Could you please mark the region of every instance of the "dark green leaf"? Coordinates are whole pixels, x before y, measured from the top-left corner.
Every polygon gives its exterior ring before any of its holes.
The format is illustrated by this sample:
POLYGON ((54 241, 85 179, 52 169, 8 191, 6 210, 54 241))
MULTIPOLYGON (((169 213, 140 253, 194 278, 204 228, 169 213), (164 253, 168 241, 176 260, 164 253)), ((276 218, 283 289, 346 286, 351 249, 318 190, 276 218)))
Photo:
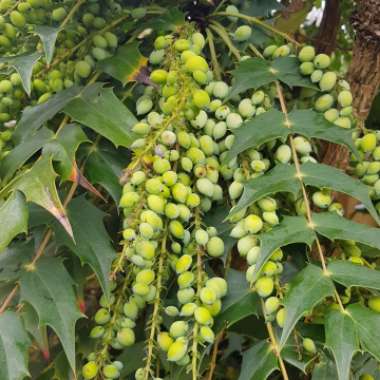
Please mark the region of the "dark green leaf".
POLYGON ((14 281, 18 279, 23 265, 27 263, 31 258, 34 251, 34 244, 33 240, 26 242, 18 242, 6 248, 0 255, 0 282, 10 282, 14 281))
POLYGON ((34 154, 42 148, 44 144, 48 142, 54 135, 53 132, 46 128, 40 128, 35 134, 28 136, 28 138, 22 141, 13 148, 10 152, 1 162, 0 170, 0 174, 3 178, 4 182, 10 179, 16 171, 18 169, 34 154))
POLYGON ((312 376, 312 380, 339 380, 338 377, 336 370, 335 364, 330 360, 326 358, 322 361, 316 364, 313 371, 312 376))
POLYGON ((325 213, 314 213, 312 217, 315 225, 315 230, 320 234, 332 240, 354 240, 357 242, 376 248, 380 249, 380 230, 377 228, 369 227, 368 225, 360 224, 342 217, 335 213, 323 212, 325 213))
POLYGON ((232 73, 235 79, 235 82, 231 90, 230 97, 232 97, 250 89, 257 89, 276 80, 280 80, 290 86, 297 86, 318 89, 311 82, 300 74, 299 69, 299 60, 295 57, 280 57, 271 62, 269 62, 261 58, 251 58, 241 61, 236 69, 232 73))
POLYGON ((230 216, 231 216, 264 197, 280 192, 286 192, 291 193, 296 196, 301 189, 299 180, 296 177, 296 171, 294 165, 279 164, 267 173, 261 176, 255 178, 246 183, 244 187, 244 191, 237 205, 231 209, 230 216))
POLYGON ((103 221, 105 214, 97 208, 90 202, 86 200, 84 196, 80 196, 71 201, 68 207, 68 214, 72 225, 75 242, 68 238, 64 231, 60 228, 55 228, 58 244, 65 245, 77 255, 82 263, 89 264, 96 274, 105 294, 109 295, 109 274, 112 261, 116 256, 116 252, 110 242, 110 238, 105 229, 103 221))
POLYGON ((380 358, 380 314, 373 311, 359 304, 353 304, 355 305, 350 305, 347 309, 355 324, 356 328, 360 341, 361 347, 366 351, 370 352, 379 362, 380 358))
POLYGON ((244 2, 242 6, 242 13, 245 14, 252 16, 262 16, 266 17, 271 16, 273 10, 274 11, 283 8, 282 4, 275 0, 252 0, 248 2, 244 2))
POLYGON ((142 341, 137 343, 130 347, 124 348, 122 354, 116 359, 125 364, 121 372, 121 374, 123 377, 135 372, 139 368, 143 366, 143 359, 145 355, 146 342, 142 341))
POLYGON ((380 222, 380 219, 376 210, 374 207, 369 195, 370 188, 361 181, 354 178, 346 174, 341 170, 327 165, 308 162, 301 166, 301 170, 303 177, 303 181, 306 185, 330 189, 347 194, 360 201, 367 209, 376 221, 380 222))
POLYGON ((332 309, 327 315, 325 319, 325 324, 326 346, 330 348, 333 354, 336 363, 339 380, 349 380, 350 376, 350 372, 351 362, 354 354, 359 349, 357 335, 353 321, 349 315, 332 309))
POLYGON ((298 346, 296 345, 291 345, 287 344, 282 350, 281 352, 281 356, 285 362, 286 362, 296 368, 297 368, 304 373, 307 374, 307 368, 314 359, 313 357, 300 355, 299 350, 300 350, 298 346))
POLYGON ((347 261, 333 261, 328 265, 328 269, 331 274, 331 278, 335 281, 347 287, 358 286, 365 288, 370 288, 380 290, 380 272, 375 269, 371 269, 363 266, 357 265, 347 261))
POLYGON ((274 353, 270 344, 265 341, 260 341, 253 346, 247 351, 243 355, 243 359, 241 372, 238 380, 266 380, 271 373, 278 369, 277 359, 274 353))
POLYGON ((31 90, 31 80, 33 68, 34 64, 41 58, 41 54, 37 52, 32 53, 28 53, 16 56, 12 56, 0 58, 0 63, 5 63, 13 67, 19 74, 21 78, 22 84, 26 93, 30 96, 31 90))
POLYGON ((29 376, 28 365, 28 360, 27 360, 30 341, 28 336, 17 314, 11 311, 6 311, 0 315, 0 378, 3 380, 22 380, 27 376, 29 376))
POLYGON ((285 297, 284 303, 286 314, 284 327, 282 333, 280 345, 283 347, 297 322, 305 313, 309 312, 321 301, 327 297, 333 295, 335 288, 333 283, 329 277, 325 275, 322 269, 314 265, 310 264, 305 268, 290 282, 290 288, 285 297))
POLYGON ((78 96, 65 106, 64 112, 77 121, 92 129, 96 132, 110 140, 116 146, 122 146, 127 147, 134 141, 134 135, 131 131, 132 126, 137 122, 136 118, 120 100, 116 97, 111 88, 104 88, 102 84, 96 83, 85 88, 78 96))
POLYGON ((57 175, 54 171, 51 157, 45 155, 40 158, 30 169, 28 169, 8 184, 2 191, 3 192, 8 193, 15 190, 21 191, 25 196, 27 201, 35 203, 46 209, 48 211, 60 222, 70 236, 72 237, 72 230, 71 226, 57 192, 55 181, 57 175))
POLYGON ((280 224, 276 226, 272 229, 260 235, 259 237, 261 244, 261 253, 256 265, 256 274, 259 273, 263 266, 268 260, 273 252, 277 249, 290 244, 299 243, 304 243, 311 246, 316 237, 315 231, 308 227, 307 221, 304 217, 296 216, 298 217, 290 216, 286 216, 280 224))
POLYGON ((55 45, 57 38, 58 34, 61 30, 58 28, 52 27, 45 25, 35 25, 34 30, 36 34, 40 37, 44 50, 46 58, 47 63, 50 64, 54 54, 55 45))
POLYGON ((29 215, 25 200, 22 194, 17 191, 10 196, 0 208, 0 252, 4 250, 14 237, 21 233, 26 233, 28 229, 28 219, 29 215))
POLYGON ((147 62, 147 58, 142 55, 139 50, 137 42, 135 42, 124 45, 117 50, 116 54, 111 57, 101 61, 98 63, 98 67, 104 72, 108 74, 114 78, 118 80, 124 85, 125 85, 129 82, 138 80, 139 75, 146 66, 147 62))
POLYGON ((36 311, 38 315, 40 325, 50 326, 58 336, 61 342, 72 369, 75 371, 75 327, 76 323, 82 316, 78 309, 74 292, 72 286, 73 282, 60 259, 48 257, 42 257, 35 265, 35 269, 31 271, 25 271, 22 275, 20 280, 21 294, 21 299, 31 305, 36 311))
POLYGON ((147 23, 147 27, 152 28, 157 33, 162 33, 168 31, 177 31, 185 22, 185 17, 184 13, 175 7, 169 7, 164 14, 160 15, 147 23))
POLYGON ((23 140, 27 140, 45 123, 51 119, 64 108, 64 106, 80 93, 82 87, 76 86, 71 87, 71 88, 61 91, 54 95, 47 101, 45 103, 30 107, 26 107, 23 112, 22 116, 15 129, 15 132, 13 136, 17 143, 23 140))

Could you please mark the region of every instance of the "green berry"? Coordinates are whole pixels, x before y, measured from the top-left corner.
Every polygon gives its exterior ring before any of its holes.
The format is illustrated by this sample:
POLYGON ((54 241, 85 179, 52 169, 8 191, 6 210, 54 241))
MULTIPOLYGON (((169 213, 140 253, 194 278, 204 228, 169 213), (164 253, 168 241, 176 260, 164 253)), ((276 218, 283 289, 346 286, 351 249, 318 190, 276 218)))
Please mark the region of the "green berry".
POLYGON ((197 71, 199 71, 205 73, 209 70, 209 67, 206 60, 202 57, 198 55, 194 55, 189 57, 186 61, 185 66, 187 70, 193 73, 197 71))
POLYGON ((324 73, 319 83, 319 86, 322 91, 330 91, 335 87, 337 80, 337 76, 335 72, 330 71, 325 73, 324 73))
POLYGON ((171 336, 170 336, 168 332, 160 332, 158 335, 157 341, 159 346, 163 351, 167 352, 172 344, 173 344, 173 340, 171 336))
POLYGON ((283 308, 279 310, 276 315, 276 321, 279 326, 279 327, 283 328, 284 327, 286 314, 285 308, 283 308))
POLYGON ((317 99, 314 106, 315 106, 315 109, 320 112, 323 112, 329 109, 333 106, 334 102, 334 98, 329 94, 324 94, 317 99))
POLYGON ((298 55, 299 60, 302 62, 306 62, 313 61, 313 60, 315 56, 315 50, 313 46, 304 46, 300 51, 298 55))
POLYGON ((79 77, 84 78, 88 78, 91 73, 92 69, 89 63, 83 60, 82 61, 78 61, 75 66, 75 72, 79 77))
POLYGON ((342 128, 346 128, 347 129, 351 128, 351 119, 348 117, 339 117, 339 118, 335 120, 334 124, 342 128))
POLYGON ((202 340, 212 345, 215 339, 215 335, 211 328, 207 326, 202 326, 200 330, 200 335, 202 340))
POLYGON ((179 39, 175 41, 174 46, 174 47, 176 50, 181 52, 189 49, 190 47, 190 41, 186 39, 179 39))
POLYGON ((172 323, 172 324, 169 331, 171 336, 174 338, 177 338, 185 336, 189 330, 189 326, 187 322, 183 321, 176 321, 172 323))
POLYGON ((109 379, 115 379, 119 377, 120 375, 120 373, 118 369, 115 365, 111 364, 107 364, 109 365, 104 366, 103 371, 104 376, 109 379))
POLYGON ((201 306, 202 307, 197 307, 194 312, 194 315, 195 319, 199 324, 204 325, 211 325, 213 321, 213 319, 211 315, 209 310, 205 307, 201 306))
POLYGON ((240 26, 235 30, 234 35, 235 40, 239 41, 240 42, 248 40, 251 37, 252 33, 252 28, 247 25, 244 25, 240 26))
POLYGON ((190 267, 192 263, 192 257, 189 255, 186 254, 182 256, 177 260, 175 268, 177 273, 178 274, 182 273, 188 270, 190 267))
POLYGON ((134 331, 130 328, 125 327, 125 328, 120 329, 117 333, 117 337, 116 335, 117 340, 122 346, 127 347, 133 345, 135 342, 135 336, 134 331))
POLYGON ((300 66, 300 70, 301 74, 306 75, 310 75, 314 72, 315 68, 313 63, 311 62, 303 62, 300 66))
POLYGON ((278 298, 274 296, 273 296, 266 299, 264 304, 265 310, 265 311, 268 315, 272 314, 277 311, 280 306, 280 302, 278 298))
POLYGON ((262 277, 257 280, 255 285, 257 292, 258 293, 260 297, 267 297, 273 292, 274 288, 274 283, 272 278, 270 277, 262 277))
POLYGON ((343 107, 347 107, 351 105, 352 103, 353 97, 352 99, 352 94, 351 92, 347 90, 342 90, 344 91, 339 92, 338 96, 338 100, 339 104, 343 107))
POLYGON ((214 277, 206 281, 206 287, 209 288, 213 289, 216 294, 217 298, 221 298, 225 296, 227 293, 228 288, 226 280, 220 277, 214 277))
POLYGON ((308 352, 312 354, 315 354, 317 350, 315 344, 313 340, 309 338, 304 338, 302 344, 304 349, 308 352))
POLYGON ((217 299, 217 296, 215 291, 210 287, 205 287, 201 289, 200 296, 201 301, 206 305, 210 305, 214 303, 217 299))
POLYGON ((181 338, 176 339, 174 343, 171 344, 168 350, 167 357, 168 361, 177 362, 183 358, 186 354, 188 346, 187 341, 185 338, 181 337, 181 338))
POLYGON ((312 197, 313 203, 318 207, 323 209, 328 208, 332 201, 332 199, 330 193, 321 191, 318 191, 314 193, 312 197))
POLYGON ((311 74, 310 79, 312 83, 316 83, 320 82, 321 78, 322 80, 323 75, 323 71, 321 70, 313 70, 315 71, 311 74))
POLYGON ((253 214, 246 216, 244 223, 244 226, 247 232, 255 234, 258 233, 263 227, 263 222, 261 218, 257 215, 253 214))
POLYGON ((374 311, 378 313, 380 313, 380 298, 379 296, 375 296, 370 298, 369 297, 368 304, 369 308, 374 311))
POLYGON ((206 231, 202 229, 197 229, 195 232, 195 239, 197 243, 198 244, 204 246, 206 245, 209 240, 209 236, 207 232, 208 231, 206 231))
POLYGON ((222 81, 219 81, 214 83, 213 91, 212 91, 214 96, 217 98, 222 99, 226 98, 229 92, 229 88, 228 84, 222 81))
POLYGON ((88 380, 93 379, 97 376, 99 370, 97 365, 95 361, 90 361, 83 366, 82 370, 82 374, 84 378, 84 379, 88 380))
POLYGON ((203 90, 199 89, 193 92, 193 96, 192 99, 194 104, 199 108, 203 108, 209 105, 210 101, 210 98, 207 92, 203 90))
POLYGON ((195 292, 193 288, 189 287, 190 288, 180 289, 177 293, 177 297, 178 301, 182 304, 186 304, 192 301, 195 295, 195 292))
POLYGON ((215 257, 219 257, 223 256, 225 247, 224 248, 224 243, 222 239, 216 236, 210 238, 207 244, 207 252, 210 256, 215 257))
POLYGON ((169 222, 169 230, 172 235, 176 238, 179 239, 183 239, 185 234, 185 231, 183 226, 179 221, 175 220, 169 222))
POLYGON ((333 108, 331 108, 324 112, 324 116, 329 122, 334 123, 339 117, 339 111, 337 109, 333 108))
POLYGON ((329 56, 325 54, 318 54, 314 59, 314 64, 317 69, 325 69, 329 67, 331 62, 331 60, 329 56))
POLYGON ((10 13, 10 19, 13 25, 14 25, 18 28, 22 28, 26 24, 26 20, 23 14, 18 11, 15 10, 10 13))
POLYGON ((60 7, 53 10, 51 15, 53 20, 58 22, 63 20, 66 17, 67 13, 65 9, 66 8, 60 7))

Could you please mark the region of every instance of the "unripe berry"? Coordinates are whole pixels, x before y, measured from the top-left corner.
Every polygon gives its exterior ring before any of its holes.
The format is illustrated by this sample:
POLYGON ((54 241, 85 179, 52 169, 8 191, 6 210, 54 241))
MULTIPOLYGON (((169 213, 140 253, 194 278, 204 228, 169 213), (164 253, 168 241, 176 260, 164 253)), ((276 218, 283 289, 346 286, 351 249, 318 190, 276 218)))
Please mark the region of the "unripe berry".
POLYGON ((165 309, 165 313, 170 317, 175 317, 179 315, 179 311, 177 307, 173 306, 167 306, 165 309))
POLYGON ((186 39, 179 39, 175 41, 174 46, 174 47, 176 50, 181 52, 182 51, 188 50, 190 47, 190 41, 186 39))
POLYGON ((335 87, 337 80, 337 76, 335 72, 330 71, 325 73, 324 73, 319 83, 319 86, 322 91, 330 91, 335 87))
POLYGON ((244 226, 246 230, 250 233, 255 234, 259 232, 263 227, 263 222, 261 218, 258 215, 252 214, 246 217, 244 221, 244 226))
POLYGON ((191 39, 194 45, 197 45, 201 50, 205 46, 206 40, 205 42, 205 38, 201 33, 197 32, 193 34, 192 33, 191 39))
POLYGON ((278 147, 275 153, 275 159, 280 162, 285 164, 289 162, 291 160, 292 152, 291 154, 291 149, 288 145, 284 144, 278 147))
POLYGON ((332 200, 330 193, 321 191, 318 191, 314 193, 312 197, 313 203, 318 207, 323 209, 328 208, 329 205, 331 204, 332 200))
POLYGON ((223 99, 227 96, 229 92, 229 88, 228 84, 222 81, 219 81, 214 83, 213 92, 213 94, 216 98, 223 99))
POLYGON ((169 349, 168 350, 167 359, 168 361, 177 362, 183 358, 186 354, 187 350, 187 343, 186 339, 181 337, 181 338, 176 339, 174 343, 170 345, 169 349))
POLYGON ((224 243, 222 239, 216 236, 210 238, 207 244, 207 252, 210 256, 215 257, 219 257, 223 256, 224 252, 224 243))
POLYGON ((203 90, 199 89, 193 92, 193 96, 192 99, 194 104, 199 108, 203 108, 209 105, 210 101, 210 98, 207 92, 203 90))
POLYGON ((222 308, 222 303, 220 299, 219 298, 216 302, 210 305, 205 305, 205 306, 209 311, 212 317, 213 315, 213 317, 217 316, 220 312, 222 308))
POLYGON ((299 60, 302 62, 306 62, 311 61, 314 59, 315 55, 315 50, 313 46, 304 46, 300 51, 298 55, 299 60))
POLYGON ((158 84, 165 83, 167 78, 168 72, 165 70, 161 69, 157 69, 151 72, 150 77, 151 81, 158 84))
POLYGON ((325 54, 318 54, 314 59, 314 64, 317 69, 325 69, 330 66, 331 60, 329 56, 325 54))
POLYGON ((95 322, 100 325, 102 325, 108 323, 111 317, 109 311, 103 308, 100 308, 96 313, 94 317, 95 322))
POLYGON ((273 296, 266 299, 264 304, 265 310, 265 311, 268 315, 272 314, 277 311, 280 306, 280 302, 278 298, 274 296, 273 296))
POLYGON ((375 297, 371 297, 368 301, 368 304, 369 308, 378 313, 380 313, 380 297, 378 296, 373 296, 375 297))
POLYGON ((261 277, 256 281, 255 286, 258 294, 262 297, 267 297, 273 292, 274 288, 274 283, 271 277, 261 277))
POLYGON ((248 98, 244 98, 246 99, 241 100, 238 107, 238 110, 241 116, 248 118, 252 117, 255 113, 256 109, 252 104, 251 100, 248 98))
POLYGON ((153 102, 151 98, 146 96, 143 96, 139 98, 136 104, 136 107, 137 115, 142 115, 147 113, 151 110, 153 106, 153 102))
POLYGON ((350 118, 346 117, 339 117, 339 118, 335 120, 334 124, 342 128, 346 128, 347 129, 351 128, 351 122, 350 118))
POLYGON ((364 135, 361 140, 360 147, 361 148, 363 152, 369 152, 373 151, 376 147, 377 142, 376 135, 375 133, 368 133, 364 135))
POLYGON ((178 202, 183 203, 185 203, 189 193, 189 188, 181 183, 176 183, 172 188, 172 195, 174 199, 178 202))
POLYGON ((52 12, 52 18, 53 20, 58 22, 63 20, 66 17, 67 13, 65 9, 66 8, 61 7, 54 9, 52 12))
POLYGON ((155 49, 163 49, 169 45, 169 39, 164 36, 159 36, 155 39, 154 44, 155 49))
POLYGON ((303 62, 300 66, 300 70, 301 74, 306 75, 310 75, 314 72, 315 68, 313 63, 311 62, 303 62))
POLYGON ((145 270, 141 270, 136 276, 136 282, 142 283, 148 285, 149 285, 154 281, 155 277, 155 273, 153 270, 149 269, 143 269, 145 270))
POLYGON ((92 379, 96 377, 98 373, 98 367, 95 361, 90 361, 83 366, 82 370, 82 374, 84 378, 84 379, 88 380, 92 379))
POLYGON ((315 354, 317 350, 315 344, 313 340, 309 338, 304 338, 302 344, 303 344, 303 348, 308 352, 312 354, 315 354))
POLYGON ((194 315, 195 319, 199 324, 204 325, 210 325, 213 323, 213 319, 211 315, 209 310, 207 308, 200 306, 202 307, 197 307, 194 312, 194 315))
POLYGON ((372 375, 365 373, 361 375, 359 379, 360 380, 375 380, 375 379, 372 375))
POLYGON ((337 120, 339 116, 339 111, 337 109, 333 108, 330 109, 324 112, 324 115, 327 121, 328 119, 328 121, 333 123, 337 120))
POLYGON ((228 288, 227 283, 225 279, 220 277, 214 277, 206 281, 206 287, 213 289, 216 294, 217 298, 221 298, 225 296, 227 293, 228 288))
POLYGON ((252 248, 248 251, 246 259, 247 259, 247 263, 250 265, 255 265, 260 255, 260 247, 257 246, 252 248))
POLYGON ((279 310, 276 315, 276 321, 279 326, 279 327, 283 328, 284 327, 286 314, 285 308, 283 308, 279 310))
POLYGON ((202 326, 200 330, 200 335, 202 340, 212 345, 215 339, 215 335, 213 331, 210 327, 206 326, 202 326))
POLYGON ((136 253, 144 258, 144 259, 149 260, 153 259, 153 258, 155 255, 155 245, 150 241, 138 241, 135 246, 136 253))
POLYGON ((187 288, 191 286, 194 282, 195 277, 193 273, 189 271, 185 271, 178 276, 177 282, 180 289, 187 288))
POLYGON ((289 55, 290 53, 290 49, 288 45, 283 45, 279 47, 273 52, 273 57, 275 58, 280 57, 284 57, 289 55))
POLYGON ((250 266, 249 266, 246 272, 246 280, 251 284, 254 280, 255 282, 256 274, 256 265, 252 265, 250 266))
POLYGON ((138 295, 144 297, 148 295, 150 290, 148 285, 143 284, 139 283, 137 283, 133 285, 132 290, 135 295, 138 295))
POLYGON ((186 271, 191 267, 192 262, 192 258, 190 255, 184 254, 186 255, 181 256, 176 263, 176 273, 178 274, 182 273, 186 271))
MULTIPOLYGON (((15 10, 10 13, 10 19, 13 25, 14 25, 18 28, 21 28, 25 26, 26 22, 26 20, 23 14, 15 10)), ((54 11, 53 12, 54 14, 54 11)))
POLYGON ((120 373, 118 369, 115 365, 111 364, 107 365, 103 368, 103 373, 105 377, 111 379, 115 379, 119 377, 120 375, 120 373))
POLYGON ((197 307, 198 306, 194 303, 188 303, 184 305, 183 305, 181 309, 180 315, 184 317, 189 317, 193 315, 195 310, 197 307))
POLYGON ((272 57, 272 56, 274 52, 278 47, 277 45, 270 45, 266 47, 263 52, 264 57, 272 57))
POLYGON ((351 105, 352 103, 353 98, 352 97, 352 93, 348 90, 342 90, 338 95, 338 100, 339 104, 343 107, 347 107, 351 105))
POLYGON ((169 230, 172 235, 178 239, 183 239, 184 237, 185 231, 183 226, 179 221, 175 220, 174 220, 169 223, 169 230))
POLYGON ((176 321, 172 323, 170 327, 170 335, 174 338, 178 338, 186 335, 189 329, 189 326, 187 322, 183 321, 176 321))
POLYGON ((202 229, 197 229, 195 232, 195 239, 198 245, 205 246, 209 240, 208 232, 202 229))
POLYGON ((180 289, 177 293, 177 297, 178 301, 182 304, 186 304, 192 302, 193 299, 195 295, 195 293, 194 289, 190 287, 191 288, 180 289))
POLYGON ((82 78, 87 78, 91 73, 92 68, 91 67, 88 62, 87 62, 83 60, 77 62, 75 67, 75 71, 78 76, 82 78))
POLYGON ((125 303, 123 307, 123 311, 126 317, 130 318, 130 319, 134 320, 137 318, 138 314, 138 307, 136 303, 134 301, 130 300, 129 302, 125 303))
POLYGON ((255 236, 251 235, 248 235, 240 239, 239 240, 237 246, 238 251, 241 256, 246 256, 249 250, 257 245, 257 239, 255 236))
POLYGON ((196 186, 199 192, 209 197, 211 197, 213 196, 214 188, 213 183, 207 178, 201 178, 196 181, 196 186))
POLYGON ((227 127, 230 129, 236 129, 240 127, 242 125, 243 121, 240 115, 236 113, 231 113, 227 116, 226 121, 227 127))
POLYGON ((214 303, 217 299, 217 297, 215 291, 211 288, 207 287, 203 287, 205 288, 202 288, 200 294, 200 298, 203 304, 210 305, 214 303))
POLYGON ((167 352, 172 344, 173 344, 173 340, 171 336, 170 336, 168 332, 160 332, 158 335, 157 341, 159 346, 163 351, 167 352))
POLYGON ((185 66, 187 70, 193 73, 196 71, 207 72, 209 69, 209 67, 206 60, 202 57, 198 55, 193 55, 186 60, 185 66))
POLYGON ((0 93, 4 93, 12 91, 13 87, 13 86, 10 80, 5 79, 0 81, 0 93))
POLYGON ((240 42, 248 40, 251 37, 252 33, 252 28, 247 25, 242 25, 235 30, 234 35, 235 40, 239 41, 240 42))
POLYGON ((125 328, 127 327, 120 329, 117 333, 117 341, 122 345, 126 347, 129 346, 133 345, 135 342, 135 336, 134 331, 130 328, 125 328))
POLYGON ((310 79, 312 83, 316 83, 320 82, 321 78, 322 80, 323 75, 323 71, 321 70, 314 70, 310 77, 310 79))

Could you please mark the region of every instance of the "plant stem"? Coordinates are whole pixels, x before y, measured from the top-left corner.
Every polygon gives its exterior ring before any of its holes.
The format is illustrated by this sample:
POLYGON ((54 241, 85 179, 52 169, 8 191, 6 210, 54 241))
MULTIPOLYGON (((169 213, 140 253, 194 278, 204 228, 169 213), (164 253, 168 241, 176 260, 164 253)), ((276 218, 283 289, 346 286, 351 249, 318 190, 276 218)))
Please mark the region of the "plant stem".
POLYGON ((221 80, 221 70, 217 57, 214 43, 214 39, 211 30, 207 27, 206 31, 211 57, 212 64, 213 66, 213 70, 215 74, 216 79, 221 80))
POLYGON ((210 28, 216 32, 222 39, 228 47, 230 51, 235 57, 238 61, 239 61, 241 57, 240 54, 239 50, 235 47, 228 34, 224 28, 221 24, 215 21, 211 21, 210 28))
POLYGON ((65 26, 70 20, 74 15, 79 8, 80 8, 82 4, 84 4, 86 0, 78 0, 74 6, 72 8, 63 21, 60 26, 60 28, 64 28, 65 26))
POLYGON ((276 34, 291 42, 297 46, 298 46, 302 45, 296 40, 292 37, 267 23, 255 17, 246 15, 239 13, 221 12, 217 12, 212 15, 217 16, 221 16, 234 17, 242 19, 249 22, 250 23, 255 24, 269 31, 274 34, 276 34))

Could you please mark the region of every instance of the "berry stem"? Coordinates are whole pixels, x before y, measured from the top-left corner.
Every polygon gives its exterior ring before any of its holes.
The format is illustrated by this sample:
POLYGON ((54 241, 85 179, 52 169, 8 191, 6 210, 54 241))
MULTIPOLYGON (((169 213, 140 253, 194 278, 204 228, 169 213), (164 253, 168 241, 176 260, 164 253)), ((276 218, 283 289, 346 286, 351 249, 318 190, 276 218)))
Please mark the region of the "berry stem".
POLYGON ((210 28, 216 32, 222 39, 228 47, 230 51, 235 57, 238 61, 239 61, 241 57, 240 54, 239 50, 235 47, 230 38, 224 27, 219 23, 215 21, 211 21, 210 28))
POLYGON ((144 371, 144 380, 149 380, 149 375, 151 374, 152 368, 153 355, 155 338, 156 333, 160 324, 159 319, 160 316, 159 313, 161 305, 161 293, 163 286, 163 279, 165 267, 165 262, 167 254, 167 250, 166 246, 167 240, 167 227, 165 228, 166 232, 162 240, 159 260, 158 264, 156 286, 156 292, 153 310, 151 321, 150 332, 148 342, 146 363, 144 371))
POLYGON ((86 0, 78 0, 75 4, 71 9, 65 18, 62 22, 60 26, 60 27, 62 30, 71 19, 80 7, 84 4, 86 0))
POLYGON ((213 70, 215 74, 216 79, 221 80, 221 70, 217 57, 215 48, 213 35, 210 29, 208 27, 206 30, 211 57, 213 68, 213 70))
POLYGON ((255 17, 246 15, 241 13, 220 12, 216 12, 213 16, 221 16, 234 17, 242 19, 249 22, 250 23, 255 24, 269 31, 282 37, 286 40, 290 42, 291 42, 297 46, 298 46, 302 45, 296 40, 292 37, 267 23, 255 17))

